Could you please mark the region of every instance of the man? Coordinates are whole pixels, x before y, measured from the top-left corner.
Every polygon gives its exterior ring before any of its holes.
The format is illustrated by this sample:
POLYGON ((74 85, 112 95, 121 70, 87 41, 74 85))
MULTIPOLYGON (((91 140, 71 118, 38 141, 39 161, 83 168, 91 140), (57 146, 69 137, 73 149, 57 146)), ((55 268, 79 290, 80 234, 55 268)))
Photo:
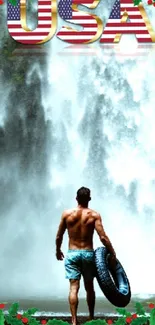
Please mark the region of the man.
POLYGON ((91 199, 90 192, 89 188, 82 187, 77 191, 77 195, 76 199, 79 205, 75 209, 67 210, 63 212, 56 238, 56 256, 58 260, 63 260, 64 256, 61 250, 61 246, 63 238, 64 233, 66 229, 68 230, 69 242, 69 249, 65 259, 66 278, 70 280, 70 286, 69 299, 70 307, 72 318, 72 324, 77 325, 78 292, 80 285, 80 279, 82 274, 84 281, 84 285, 87 295, 87 301, 89 312, 89 320, 92 320, 94 318, 95 296, 93 280, 94 280, 95 272, 94 252, 93 245, 93 237, 94 229, 96 230, 99 236, 101 241, 107 248, 111 254, 111 264, 115 266, 116 259, 116 255, 111 243, 103 228, 102 222, 100 214, 88 208, 88 204, 91 199))

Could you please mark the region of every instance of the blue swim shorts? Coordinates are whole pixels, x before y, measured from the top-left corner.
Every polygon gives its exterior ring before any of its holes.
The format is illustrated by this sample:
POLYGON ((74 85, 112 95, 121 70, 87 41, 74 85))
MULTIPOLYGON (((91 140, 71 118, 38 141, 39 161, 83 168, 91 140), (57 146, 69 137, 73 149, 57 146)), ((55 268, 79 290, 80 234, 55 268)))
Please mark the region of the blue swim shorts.
POLYGON ((81 274, 86 281, 92 280, 95 276, 95 259, 94 250, 89 249, 85 250, 80 250, 76 249, 78 250, 68 250, 67 254, 65 258, 65 265, 66 275, 66 279, 76 279, 80 280, 81 276, 81 274))

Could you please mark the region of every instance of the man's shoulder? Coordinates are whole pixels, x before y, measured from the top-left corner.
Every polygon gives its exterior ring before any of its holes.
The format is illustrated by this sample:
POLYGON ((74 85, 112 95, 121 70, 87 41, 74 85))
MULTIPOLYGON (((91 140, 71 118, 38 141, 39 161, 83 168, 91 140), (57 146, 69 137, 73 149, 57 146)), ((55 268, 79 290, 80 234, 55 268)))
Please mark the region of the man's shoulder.
POLYGON ((96 218, 99 217, 100 214, 95 210, 91 209, 90 208, 91 215, 96 218))
POLYGON ((62 215, 63 215, 64 218, 68 216, 72 213, 74 209, 68 209, 64 210, 62 215))
MULTIPOLYGON (((62 215, 63 215, 63 218, 65 218, 71 215, 74 215, 77 211, 79 209, 75 208, 71 208, 69 209, 65 209, 62 215)), ((89 212, 86 213, 88 213, 92 216, 91 217, 97 218, 100 217, 100 214, 96 211, 92 209, 89 209, 89 212)))

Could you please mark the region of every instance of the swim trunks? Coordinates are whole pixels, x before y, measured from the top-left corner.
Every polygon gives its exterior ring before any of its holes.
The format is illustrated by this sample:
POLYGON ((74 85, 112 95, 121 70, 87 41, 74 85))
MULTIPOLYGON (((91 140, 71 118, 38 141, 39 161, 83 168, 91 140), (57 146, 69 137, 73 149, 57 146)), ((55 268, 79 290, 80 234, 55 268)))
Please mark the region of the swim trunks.
POLYGON ((78 250, 68 250, 67 254, 65 258, 65 265, 66 275, 66 279, 76 279, 80 280, 81 276, 82 275, 84 279, 88 281, 93 279, 95 276, 95 259, 94 250, 89 249, 85 250, 80 250, 76 249, 78 250))

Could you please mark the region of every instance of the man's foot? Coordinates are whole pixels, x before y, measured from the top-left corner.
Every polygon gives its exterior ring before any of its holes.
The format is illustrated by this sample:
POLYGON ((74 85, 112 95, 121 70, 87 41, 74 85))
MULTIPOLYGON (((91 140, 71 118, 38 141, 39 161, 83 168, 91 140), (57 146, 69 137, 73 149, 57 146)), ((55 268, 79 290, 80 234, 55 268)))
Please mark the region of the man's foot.
POLYGON ((89 314, 88 321, 94 320, 94 316, 90 316, 89 314))

